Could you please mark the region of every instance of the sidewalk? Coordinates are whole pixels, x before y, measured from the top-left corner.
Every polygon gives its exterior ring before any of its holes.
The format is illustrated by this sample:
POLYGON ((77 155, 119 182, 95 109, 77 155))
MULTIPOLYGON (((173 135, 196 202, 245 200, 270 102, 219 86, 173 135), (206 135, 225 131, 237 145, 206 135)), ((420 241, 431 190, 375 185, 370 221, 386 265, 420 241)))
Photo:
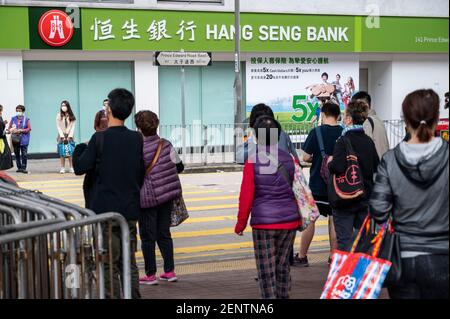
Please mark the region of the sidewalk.
MULTIPOLYGON (((210 164, 206 165, 200 164, 186 164, 184 174, 208 173, 227 172, 239 172, 243 170, 243 166, 241 165, 229 163, 223 164, 210 164)), ((54 174, 59 172, 60 168, 60 159, 34 159, 28 161, 28 167, 29 175, 46 174, 54 174)), ((23 174, 16 174, 16 169, 15 167, 6 172, 12 176, 23 176, 23 174)), ((66 169, 68 169, 68 163, 66 163, 66 169)))
MULTIPOLYGON (((177 267, 177 274, 179 277, 179 281, 175 283, 161 282, 156 286, 149 286, 141 285, 140 287, 142 298, 147 299, 260 299, 259 286, 255 278, 257 274, 255 262, 253 259, 244 259, 225 262, 197 264, 177 267)), ((310 255, 310 266, 305 268, 303 267, 291 267, 292 286, 290 296, 291 299, 319 299, 328 274, 328 264, 322 261, 328 259, 328 253, 316 253, 310 255)), ((379 299, 388 299, 387 291, 383 289, 379 299)))

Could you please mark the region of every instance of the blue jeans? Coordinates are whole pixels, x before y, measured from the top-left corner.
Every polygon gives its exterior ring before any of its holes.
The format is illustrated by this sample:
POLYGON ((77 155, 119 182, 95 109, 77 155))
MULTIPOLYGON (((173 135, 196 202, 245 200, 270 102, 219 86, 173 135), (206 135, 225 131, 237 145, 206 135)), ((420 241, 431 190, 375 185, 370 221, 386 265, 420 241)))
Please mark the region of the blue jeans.
POLYGON ((14 152, 16 161, 17 169, 24 169, 24 171, 27 167, 28 151, 28 145, 13 144, 14 152))
POLYGON ((412 258, 406 258, 402 259, 402 272, 401 279, 398 285, 388 288, 389 295, 391 299, 449 299, 449 255, 423 255, 412 258))

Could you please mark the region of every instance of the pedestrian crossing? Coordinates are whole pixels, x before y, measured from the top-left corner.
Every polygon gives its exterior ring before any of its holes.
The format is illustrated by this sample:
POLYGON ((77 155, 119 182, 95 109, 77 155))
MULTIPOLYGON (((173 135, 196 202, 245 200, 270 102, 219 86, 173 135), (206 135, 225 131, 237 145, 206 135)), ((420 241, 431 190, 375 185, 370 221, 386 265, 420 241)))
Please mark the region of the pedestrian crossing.
MULTIPOLYGON (((253 254, 253 244, 251 236, 251 227, 247 228, 244 236, 239 237, 234 233, 239 197, 240 179, 226 185, 219 183, 207 183, 208 173, 201 176, 186 178, 182 179, 184 198, 191 217, 178 227, 172 229, 172 235, 174 243, 175 262, 180 263, 188 263, 196 261, 224 260, 232 258, 251 258, 253 254), (203 186, 200 182, 204 182, 203 186)), ((36 179, 24 181, 19 183, 21 187, 39 191, 50 196, 58 198, 77 205, 84 206, 84 201, 82 187, 83 182, 81 178, 66 177, 55 179, 36 179)), ((324 250, 329 248, 327 231, 322 231, 322 233, 315 236, 311 249, 324 250)), ((316 228, 327 229, 327 220, 319 220, 316 224, 316 228)), ((138 263, 143 263, 142 251, 137 252, 138 263)), ((294 246, 298 247, 301 241, 298 235, 294 246)), ((157 259, 161 264, 161 255, 157 249, 157 259)))

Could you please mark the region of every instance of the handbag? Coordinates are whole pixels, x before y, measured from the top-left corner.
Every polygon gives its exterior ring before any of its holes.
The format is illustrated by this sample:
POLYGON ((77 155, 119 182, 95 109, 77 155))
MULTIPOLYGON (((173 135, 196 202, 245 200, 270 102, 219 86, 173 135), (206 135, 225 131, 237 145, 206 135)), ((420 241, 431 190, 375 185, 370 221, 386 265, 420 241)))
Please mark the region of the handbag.
MULTIPOLYGON (((181 196, 173 200, 173 203, 171 213, 171 223, 170 227, 175 227, 179 225, 189 218, 189 216, 182 194, 181 196)), ((154 156, 151 162, 146 171, 145 176, 148 176, 151 172, 156 164, 160 156, 162 148, 164 144, 164 140, 160 139, 154 156)))
POLYGON ((5 137, 1 138, 0 139, 0 171, 5 170, 7 170, 13 167, 13 163, 11 151, 7 141, 5 137))
POLYGON ((345 172, 341 174, 331 174, 331 175, 328 181, 328 196, 330 204, 333 208, 340 207, 344 205, 347 205, 352 202, 360 200, 365 194, 365 190, 363 180, 363 176, 358 162, 358 158, 352 147, 348 138, 344 136, 342 138, 345 144, 347 159, 347 166, 345 172))
POLYGON ((58 153, 60 157, 69 158, 67 157, 72 157, 75 148, 75 144, 72 140, 72 142, 63 143, 59 143, 58 146, 58 153))
POLYGON ((175 227, 179 225, 189 218, 189 216, 187 208, 185 204, 185 202, 182 196, 179 197, 174 200, 173 201, 173 205, 171 213, 171 223, 170 227, 175 227))
MULTIPOLYGON (((391 267, 382 287, 389 287, 398 284, 401 278, 401 258, 400 239, 398 234, 396 234, 392 225, 392 220, 390 219, 384 226, 386 229, 383 234, 382 242, 380 246, 380 250, 378 256, 382 259, 387 260, 391 262, 391 267)), ((368 217, 370 220, 365 227, 365 231, 362 232, 360 240, 354 250, 356 252, 372 253, 373 246, 372 243, 379 234, 375 231, 375 224, 372 218, 368 217)))
POLYGON ((306 229, 310 223, 316 221, 320 216, 319 210, 313 196, 306 179, 299 164, 294 160, 295 168, 293 187, 293 190, 296 198, 297 204, 301 213, 302 219, 302 225, 299 231, 302 231, 306 229))
POLYGON ((20 144, 21 142, 21 136, 22 138, 21 134, 19 134, 13 133, 15 134, 11 134, 11 142, 14 144, 20 144))
POLYGON ((350 252, 346 252, 337 250, 333 253, 329 273, 320 299, 377 299, 379 295, 392 264, 389 260, 382 259, 379 255, 383 245, 383 240, 388 224, 384 224, 376 235, 371 240, 365 242, 370 244, 367 251, 363 252, 357 252, 357 246, 361 247, 360 242, 365 230, 367 234, 370 229, 370 216, 367 216, 362 226, 357 235, 350 252))
POLYGON ((330 175, 328 167, 328 161, 329 155, 326 154, 325 151, 323 139, 320 127, 317 127, 315 130, 316 135, 319 146, 320 152, 321 152, 322 160, 320 170, 320 175, 326 184, 328 184, 329 175, 330 175))
POLYGON ((400 282, 402 273, 402 265, 401 252, 400 237, 394 230, 391 218, 388 222, 387 229, 383 242, 382 249, 379 257, 390 261, 392 264, 389 272, 384 283, 384 287, 390 287, 396 285, 400 282))
POLYGON ((302 231, 306 229, 310 223, 318 219, 320 215, 319 210, 316 204, 311 191, 301 169, 299 164, 295 160, 295 158, 291 155, 295 167, 294 178, 291 182, 288 172, 282 163, 282 162, 277 160, 270 154, 266 154, 270 161, 275 163, 278 162, 278 166, 277 171, 281 173, 281 174, 285 180, 291 187, 296 199, 297 205, 299 209, 299 214, 302 222, 299 231, 302 231))

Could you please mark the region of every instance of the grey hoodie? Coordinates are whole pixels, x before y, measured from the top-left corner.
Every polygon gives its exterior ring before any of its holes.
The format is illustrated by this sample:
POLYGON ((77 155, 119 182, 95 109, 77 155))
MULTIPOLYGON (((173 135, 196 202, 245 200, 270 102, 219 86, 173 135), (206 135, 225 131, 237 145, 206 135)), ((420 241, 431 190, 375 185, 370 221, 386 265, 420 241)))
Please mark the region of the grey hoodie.
POLYGON ((384 155, 381 163, 378 168, 374 188, 370 200, 371 214, 378 223, 383 223, 392 215, 395 230, 400 236, 401 247, 402 251, 411 251, 438 254, 448 254, 449 246, 449 144, 441 139, 434 139, 430 143, 417 145, 408 144, 403 142, 394 149, 389 151, 384 155))

